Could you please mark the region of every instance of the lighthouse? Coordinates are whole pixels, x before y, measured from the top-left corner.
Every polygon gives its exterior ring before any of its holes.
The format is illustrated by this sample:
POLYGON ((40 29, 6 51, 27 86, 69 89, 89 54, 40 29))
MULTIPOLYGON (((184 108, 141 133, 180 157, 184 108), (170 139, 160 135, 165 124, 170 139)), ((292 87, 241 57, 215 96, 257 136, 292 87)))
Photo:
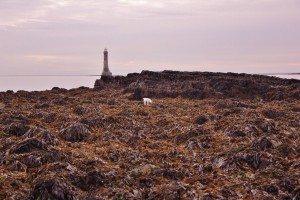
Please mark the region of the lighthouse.
POLYGON ((102 76, 112 76, 112 74, 109 69, 108 64, 108 52, 106 48, 105 47, 104 54, 104 64, 103 69, 102 76))

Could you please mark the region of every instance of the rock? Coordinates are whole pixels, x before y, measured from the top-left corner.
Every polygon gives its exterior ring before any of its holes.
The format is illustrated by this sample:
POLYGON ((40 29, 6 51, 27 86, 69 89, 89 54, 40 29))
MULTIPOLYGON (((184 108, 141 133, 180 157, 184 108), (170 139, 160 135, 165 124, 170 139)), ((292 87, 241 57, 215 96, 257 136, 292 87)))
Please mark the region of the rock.
POLYGON ((225 129, 224 134, 225 135, 231 137, 243 137, 256 135, 258 134, 258 130, 256 126, 248 125, 238 126, 240 125, 236 125, 229 127, 225 129))
POLYGON ((84 175, 79 175, 77 174, 71 175, 70 179, 71 179, 73 184, 78 187, 85 191, 89 191, 98 188, 99 186, 103 186, 106 177, 104 173, 99 171, 91 171, 84 175))
POLYGON ((215 104, 215 108, 219 109, 232 108, 233 106, 232 102, 228 100, 225 100, 221 99, 215 104))
POLYGON ((232 97, 245 99, 260 98, 268 100, 281 100, 284 98, 290 98, 299 99, 298 89, 297 85, 300 80, 296 80, 292 85, 282 79, 271 77, 257 75, 239 74, 231 74, 203 72, 188 72, 168 71, 167 70, 160 72, 143 71, 140 73, 128 74, 126 77, 120 76, 105 78, 103 77, 95 82, 95 88, 99 88, 103 89, 108 88, 131 88, 126 91, 135 91, 130 99, 139 100, 146 95, 150 97, 160 98, 165 97, 175 98, 179 96, 194 99, 201 99, 211 97, 221 97, 225 98, 232 97), (274 86, 280 88, 284 86, 285 91, 279 90, 274 90, 274 86))
POLYGON ((88 137, 91 133, 89 129, 88 130, 88 126, 81 123, 74 123, 69 126, 68 127, 61 130, 59 136, 64 139, 71 142, 79 142, 84 140, 88 138, 88 137))
POLYGON ((283 189, 284 190, 290 193, 296 188, 296 182, 298 182, 292 179, 286 178, 285 178, 281 181, 281 185, 283 189))
POLYGON ((274 185, 269 185, 265 186, 265 191, 270 194, 274 195, 278 195, 279 193, 279 189, 276 185, 272 184, 274 185))
POLYGON ((107 121, 105 117, 104 116, 101 116, 97 117, 93 117, 81 118, 80 122, 89 126, 89 127, 96 128, 101 128, 105 126, 103 125, 105 125, 107 121))
POLYGON ((185 186, 179 183, 175 183, 171 182, 171 183, 164 185, 158 185, 152 188, 152 189, 147 199, 151 200, 158 199, 166 199, 170 200, 183 199, 183 194, 187 189, 185 186))
POLYGON ((73 200, 77 199, 70 189, 64 182, 52 179, 53 180, 47 180, 36 185, 33 190, 29 198, 31 200, 41 199, 42 200, 52 199, 61 200, 73 200))
POLYGON ((226 198, 226 199, 230 198, 237 197, 237 196, 236 192, 228 188, 222 188, 221 192, 222 196, 226 198))
POLYGON ((5 104, 4 103, 0 103, 0 110, 4 109, 5 108, 5 104))
POLYGON ((19 143, 11 148, 10 153, 13 154, 17 154, 28 153, 33 151, 48 150, 48 148, 45 143, 35 138, 29 138, 31 139, 27 139, 24 141, 19 143))
POLYGON ((141 98, 148 97, 148 94, 146 90, 141 87, 138 87, 134 89, 134 92, 131 98, 130 96, 131 101, 132 100, 136 100, 140 101, 143 99, 141 98))
POLYGON ((284 117, 285 115, 285 113, 284 112, 272 109, 267 109, 269 110, 265 110, 264 109, 263 114, 266 118, 273 119, 277 119, 281 117, 284 117))
POLYGON ((199 136, 203 134, 204 134, 205 130, 203 128, 199 128, 199 129, 192 130, 186 133, 181 134, 175 137, 174 141, 176 144, 180 144, 184 143, 191 138, 199 136))
POLYGON ((11 135, 17 136, 21 136, 25 134, 29 129, 29 126, 26 125, 22 123, 13 123, 11 124, 6 126, 5 129, 6 132, 11 135))
POLYGON ((27 166, 21 162, 17 160, 13 161, 7 166, 7 169, 11 171, 15 171, 26 172, 27 170, 27 166))
POLYGON ((292 200, 300 200, 300 188, 298 188, 294 190, 292 194, 293 198, 292 196, 292 200))
POLYGON ((42 119, 42 121, 47 123, 51 123, 55 121, 57 116, 55 113, 50 113, 45 115, 44 115, 42 119))
POLYGON ((283 157, 289 157, 290 154, 294 153, 293 147, 292 149, 287 143, 284 143, 280 145, 277 147, 277 150, 280 156, 281 155, 283 157))
POLYGON ((42 128, 33 128, 35 129, 31 129, 25 133, 22 137, 25 138, 34 138, 38 139, 47 144, 53 145, 57 145, 59 142, 55 135, 51 133, 47 130, 42 128))
POLYGON ((85 108, 81 106, 78 106, 74 108, 73 111, 75 113, 78 115, 83 115, 85 112, 85 108))
POLYGON ((260 139, 261 140, 256 141, 253 143, 253 147, 257 149, 258 150, 264 151, 264 150, 273 148, 273 144, 272 143, 267 137, 264 137, 260 139))
POLYGON ((149 175, 155 171, 153 170, 157 170, 158 168, 157 166, 149 164, 144 164, 146 165, 142 165, 134 169, 130 172, 130 175, 134 177, 138 177, 145 176, 149 175))
POLYGON ((205 124, 209 119, 207 119, 209 118, 204 115, 201 115, 197 117, 195 121, 196 124, 201 125, 205 124))
POLYGON ((50 107, 51 106, 47 103, 39 103, 35 105, 34 108, 37 109, 45 109, 50 107))

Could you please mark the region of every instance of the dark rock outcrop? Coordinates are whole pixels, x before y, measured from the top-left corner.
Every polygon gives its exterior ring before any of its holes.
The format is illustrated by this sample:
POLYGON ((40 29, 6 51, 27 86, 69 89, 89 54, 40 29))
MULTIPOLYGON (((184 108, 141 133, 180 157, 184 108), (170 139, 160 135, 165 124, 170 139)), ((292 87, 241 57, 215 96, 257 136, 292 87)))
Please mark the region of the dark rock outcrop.
POLYGON ((48 180, 44 182, 40 183, 35 186, 29 199, 31 200, 40 199, 48 199, 67 200, 74 200, 76 199, 75 195, 71 192, 71 190, 66 184, 61 182, 57 180, 55 180, 51 179, 53 180, 48 180))
POLYGON ((78 142, 82 141, 88 137, 91 133, 89 130, 87 125, 80 123, 73 123, 68 127, 64 129, 62 129, 59 135, 62 138, 68 141, 73 142, 78 142))
POLYGON ((133 73, 126 76, 106 77, 96 80, 95 85, 95 89, 112 88, 124 88, 126 92, 130 92, 133 93, 130 99, 135 100, 140 100, 143 96, 159 98, 168 97, 175 98, 179 96, 194 99, 202 99, 212 97, 224 98, 233 97, 248 99, 259 98, 267 100, 280 100, 287 98, 300 99, 300 80, 290 80, 267 76, 259 75, 228 73, 196 72, 163 71, 161 72, 143 71, 140 73, 133 73))

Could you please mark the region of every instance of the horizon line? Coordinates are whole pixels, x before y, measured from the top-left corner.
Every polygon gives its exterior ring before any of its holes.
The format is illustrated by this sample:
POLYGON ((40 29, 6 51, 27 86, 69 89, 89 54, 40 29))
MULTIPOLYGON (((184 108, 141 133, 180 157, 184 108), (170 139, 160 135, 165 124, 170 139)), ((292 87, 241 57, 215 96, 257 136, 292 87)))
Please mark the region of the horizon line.
MULTIPOLYGON (((57 77, 61 76, 61 77, 65 76, 74 77, 78 77, 83 76, 81 77, 88 76, 92 76, 90 77, 97 76, 103 76, 99 74, 92 75, 94 74, 64 74, 66 75, 58 74, 47 75, 45 74, 35 74, 37 75, 32 74, 14 75, 8 74, 10 75, 0 75, 0 77, 57 77)), ((211 72, 214 73, 231 73, 244 74, 248 74, 265 75, 300 75, 300 72, 288 72, 282 73, 278 72, 270 73, 255 73, 235 72, 211 72)), ((118 75, 112 75, 115 76, 120 76, 118 75)), ((207 72, 206 70, 205 72, 207 72)), ((133 71, 132 73, 134 73, 133 71)))

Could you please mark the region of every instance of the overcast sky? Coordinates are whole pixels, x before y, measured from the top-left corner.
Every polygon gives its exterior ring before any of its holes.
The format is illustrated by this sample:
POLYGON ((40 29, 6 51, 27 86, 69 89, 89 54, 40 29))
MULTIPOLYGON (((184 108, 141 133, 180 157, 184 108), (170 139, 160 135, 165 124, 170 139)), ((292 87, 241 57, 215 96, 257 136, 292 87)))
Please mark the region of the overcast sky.
POLYGON ((103 66, 103 49, 108 47, 109 55, 109 66, 113 74, 125 74, 133 72, 139 72, 144 69, 158 71, 166 69, 190 71, 209 71, 259 73, 274 72, 300 72, 300 0, 295 0, 0 0, 0 75, 14 74, 43 74, 47 75, 56 74, 101 74, 103 66))

